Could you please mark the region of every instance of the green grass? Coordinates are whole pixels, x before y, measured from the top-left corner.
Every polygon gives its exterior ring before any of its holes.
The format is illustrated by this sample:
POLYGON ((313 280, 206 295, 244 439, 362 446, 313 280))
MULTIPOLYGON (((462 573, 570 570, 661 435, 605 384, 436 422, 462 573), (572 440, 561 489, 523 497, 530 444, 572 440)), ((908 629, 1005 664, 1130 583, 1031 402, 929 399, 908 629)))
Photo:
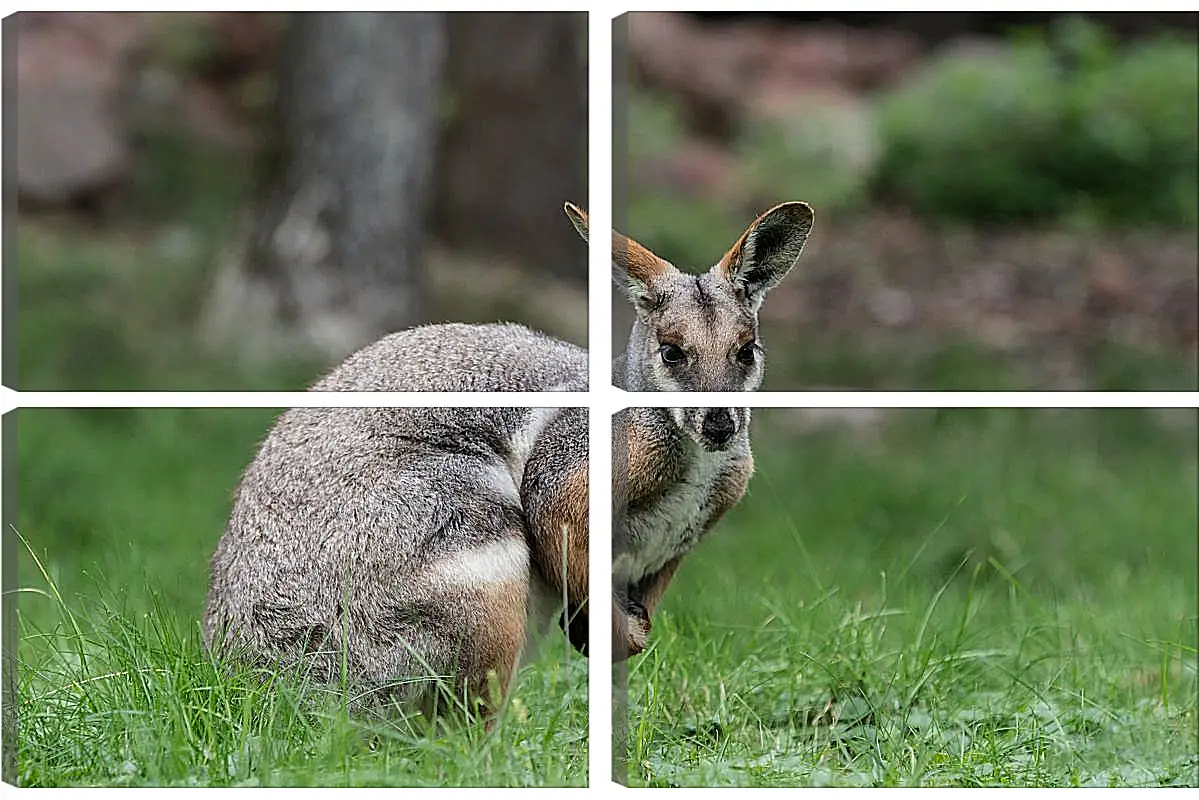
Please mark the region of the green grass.
POLYGON ((17 529, 27 542, 5 553, 19 552, 18 585, 17 784, 27 786, 132 785, 214 786, 479 785, 580 785, 586 783, 586 661, 578 656, 564 658, 565 640, 551 640, 514 685, 511 704, 494 731, 455 725, 431 732, 417 721, 347 714, 338 694, 293 676, 215 663, 202 646, 198 628, 206 590, 208 560, 223 528, 233 487, 276 412, 261 409, 25 410, 18 412, 17 529))
POLYGON ((1197 475, 1194 415, 1165 425, 1150 412, 1120 410, 903 412, 877 430, 799 433, 786 420, 794 412, 762 410, 756 414, 757 472, 747 496, 682 568, 655 619, 651 651, 630 666, 630 782, 640 786, 950 785, 955 786, 1146 786, 1199 784, 1197 712, 1197 475))

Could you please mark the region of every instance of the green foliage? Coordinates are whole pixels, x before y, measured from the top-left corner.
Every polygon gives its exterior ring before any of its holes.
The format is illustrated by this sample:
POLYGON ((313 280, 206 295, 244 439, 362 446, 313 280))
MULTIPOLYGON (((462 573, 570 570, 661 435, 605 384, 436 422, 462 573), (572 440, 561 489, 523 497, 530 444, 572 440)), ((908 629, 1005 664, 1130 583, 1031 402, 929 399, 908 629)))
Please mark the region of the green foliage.
POLYGON ((248 370, 234 364, 228 353, 212 352, 202 340, 201 317, 219 267, 236 237, 239 211, 250 189, 244 158, 192 142, 177 132, 159 130, 145 137, 132 179, 120 196, 115 224, 105 231, 61 220, 21 219, 16 243, 16 281, 20 304, 17 327, 18 387, 25 390, 202 390, 302 388, 318 370, 310 363, 281 364, 269 369, 248 370))
MULTIPOLYGON (((669 96, 647 91, 631 91, 628 100, 627 129, 628 133, 626 175, 629 185, 628 208, 616 218, 626 217, 633 229, 625 230, 646 246, 677 264, 682 270, 710 266, 730 244, 739 221, 726 204, 716 204, 669 189, 646 187, 638 180, 658 162, 674 155, 686 136, 686 124, 678 107, 669 96)), ((620 169, 623 165, 616 163, 613 168, 620 169)))
POLYGON ((790 409, 755 412, 756 472, 747 497, 682 567, 656 617, 648 655, 630 665, 630 770, 633 783, 657 786, 1107 786, 1194 785, 1199 701, 1196 557, 1199 508, 1195 415, 1170 420, 1140 409, 1072 410, 959 409, 901 412, 881 424, 797 434, 790 409))
POLYGON ((637 170, 656 159, 671 155, 685 135, 686 127, 681 111, 671 97, 660 93, 634 90, 629 93, 627 100, 627 113, 626 126, 628 141, 624 143, 628 148, 629 165, 635 176, 637 170))
POLYGON ((1102 219, 1194 226, 1199 218, 1199 51, 1194 42, 1168 40, 1134 47, 1128 53, 1101 61, 1079 77, 1075 139, 1069 153, 1063 153, 1064 163, 1075 170, 1067 175, 1087 187, 1102 219), (1065 160, 1072 153, 1074 161, 1065 160))
POLYGON ((734 144, 734 152, 745 171, 750 195, 770 202, 782 199, 802 198, 827 215, 861 210, 869 203, 871 183, 880 153, 880 143, 868 107, 818 98, 815 102, 797 104, 791 112, 780 117, 760 120, 742 127, 734 144))
POLYGON ((946 56, 928 66, 924 73, 883 101, 879 116, 886 150, 880 168, 881 184, 894 189, 920 209, 941 216, 973 218, 1026 218, 1061 214, 1067 201, 1047 173, 1051 170, 1055 141, 1062 127, 1061 108, 1046 87, 1055 78, 1048 52, 1029 50, 1002 58, 964 55, 946 56))
POLYGON ((1166 353, 1147 352, 1140 348, 1133 348, 1109 342, 1095 348, 1091 358, 1089 385, 1096 391, 1196 391, 1199 380, 1193 360, 1166 353))
MULTIPOLYGON (((865 342, 861 336, 832 333, 818 337, 799 336, 792 342, 780 342, 781 335, 770 332, 770 361, 763 388, 769 391, 786 391, 801 387, 849 387, 866 390, 901 390, 918 388, 925 391, 1017 391, 1030 388, 1030 379, 1010 356, 962 337, 946 336, 936 339, 912 337, 883 342, 865 342)), ((1130 352, 1129 370, 1139 366, 1130 352)), ((1129 380, 1135 384, 1142 374, 1132 373, 1129 380)), ((1164 364, 1161 373, 1173 376, 1164 364)))
POLYGON ((154 226, 167 224, 187 227, 198 236, 218 236, 233 230, 239 221, 238 214, 250 193, 253 170, 247 168, 253 157, 229 152, 196 140, 193 133, 174 129, 165 124, 158 128, 142 132, 133 176, 121 195, 120 215, 129 225, 154 226))
POLYGON ((1180 227, 1199 225, 1199 52, 1193 43, 1166 38, 1144 40, 1126 48, 1117 47, 1100 29, 1077 19, 1057 28, 1050 40, 1030 39, 1002 49, 946 53, 880 101, 879 120, 885 149, 878 183, 922 212, 939 217, 1004 222, 1075 216, 1102 224, 1180 227))
POLYGON ((221 47, 220 34, 214 25, 181 15, 177 17, 163 16, 153 21, 159 23, 159 28, 149 41, 149 58, 167 70, 180 74, 199 74, 211 68, 219 59, 221 47))

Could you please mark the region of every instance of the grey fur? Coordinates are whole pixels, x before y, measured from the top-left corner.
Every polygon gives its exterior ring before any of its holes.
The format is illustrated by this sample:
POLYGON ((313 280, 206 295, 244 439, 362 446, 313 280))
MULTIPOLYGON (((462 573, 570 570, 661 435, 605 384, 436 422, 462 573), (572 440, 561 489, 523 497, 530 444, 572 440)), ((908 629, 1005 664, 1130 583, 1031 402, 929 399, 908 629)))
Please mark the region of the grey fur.
POLYGON ((616 427, 636 428, 638 438, 651 445, 661 463, 670 465, 670 485, 659 495, 635 500, 626 506, 619 545, 615 550, 613 572, 616 583, 635 597, 638 593, 631 589, 655 574, 670 560, 688 554, 707 534, 718 506, 725 502, 724 488, 734 476, 752 471, 752 455, 749 436, 750 408, 727 409, 736 419, 738 431, 725 447, 713 449, 689 432, 699 424, 689 419, 681 426, 674 417, 681 411, 686 416, 701 416, 710 409, 631 408, 618 413, 616 427))
POLYGON ((316 391, 434 391, 445 392, 496 391, 586 391, 588 371, 587 353, 584 349, 515 324, 475 324, 450 323, 413 328, 392 334, 360 350, 311 388, 316 391))

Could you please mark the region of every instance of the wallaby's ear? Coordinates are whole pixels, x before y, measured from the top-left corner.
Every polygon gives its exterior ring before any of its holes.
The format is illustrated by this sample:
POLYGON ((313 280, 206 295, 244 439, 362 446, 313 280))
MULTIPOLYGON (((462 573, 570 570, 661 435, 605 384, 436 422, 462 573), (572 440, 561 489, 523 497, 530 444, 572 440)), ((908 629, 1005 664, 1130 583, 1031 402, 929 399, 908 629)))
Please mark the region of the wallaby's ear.
POLYGON ((573 226, 586 243, 588 240, 588 214, 573 203, 565 202, 564 209, 573 226))
POLYGON ((655 284, 657 280, 675 270, 673 266, 637 242, 613 230, 612 235, 612 272, 614 282, 624 291, 639 313, 647 313, 657 306, 660 295, 655 284))
MULTIPOLYGON (((613 280, 627 295, 638 311, 648 311, 656 305, 656 293, 653 286, 654 280, 672 270, 672 266, 635 241, 613 231, 611 240, 613 280)), ((563 209, 576 230, 585 241, 589 241, 589 219, 587 213, 572 203, 566 202, 563 209)))
POLYGON ((799 258, 813 225, 813 212, 810 206, 803 202, 794 201, 781 204, 769 210, 752 223, 717 265, 715 269, 733 284, 744 304, 755 311, 759 308, 764 295, 788 274, 799 258))

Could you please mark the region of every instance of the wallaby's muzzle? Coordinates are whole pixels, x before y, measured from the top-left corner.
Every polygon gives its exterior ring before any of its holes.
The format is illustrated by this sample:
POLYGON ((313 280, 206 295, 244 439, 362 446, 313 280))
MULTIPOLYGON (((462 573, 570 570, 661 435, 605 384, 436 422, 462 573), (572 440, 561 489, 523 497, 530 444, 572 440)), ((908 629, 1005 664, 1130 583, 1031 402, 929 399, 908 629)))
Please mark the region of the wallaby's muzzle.
POLYGON ((708 409, 703 418, 701 432, 705 440, 715 445, 715 449, 722 449, 732 438, 736 431, 737 427, 735 419, 727 408, 708 409))
POLYGON ((724 408, 683 408, 670 410, 677 424, 697 443, 708 452, 719 452, 727 450, 737 439, 737 434, 744 426, 746 417, 742 409, 724 408))

